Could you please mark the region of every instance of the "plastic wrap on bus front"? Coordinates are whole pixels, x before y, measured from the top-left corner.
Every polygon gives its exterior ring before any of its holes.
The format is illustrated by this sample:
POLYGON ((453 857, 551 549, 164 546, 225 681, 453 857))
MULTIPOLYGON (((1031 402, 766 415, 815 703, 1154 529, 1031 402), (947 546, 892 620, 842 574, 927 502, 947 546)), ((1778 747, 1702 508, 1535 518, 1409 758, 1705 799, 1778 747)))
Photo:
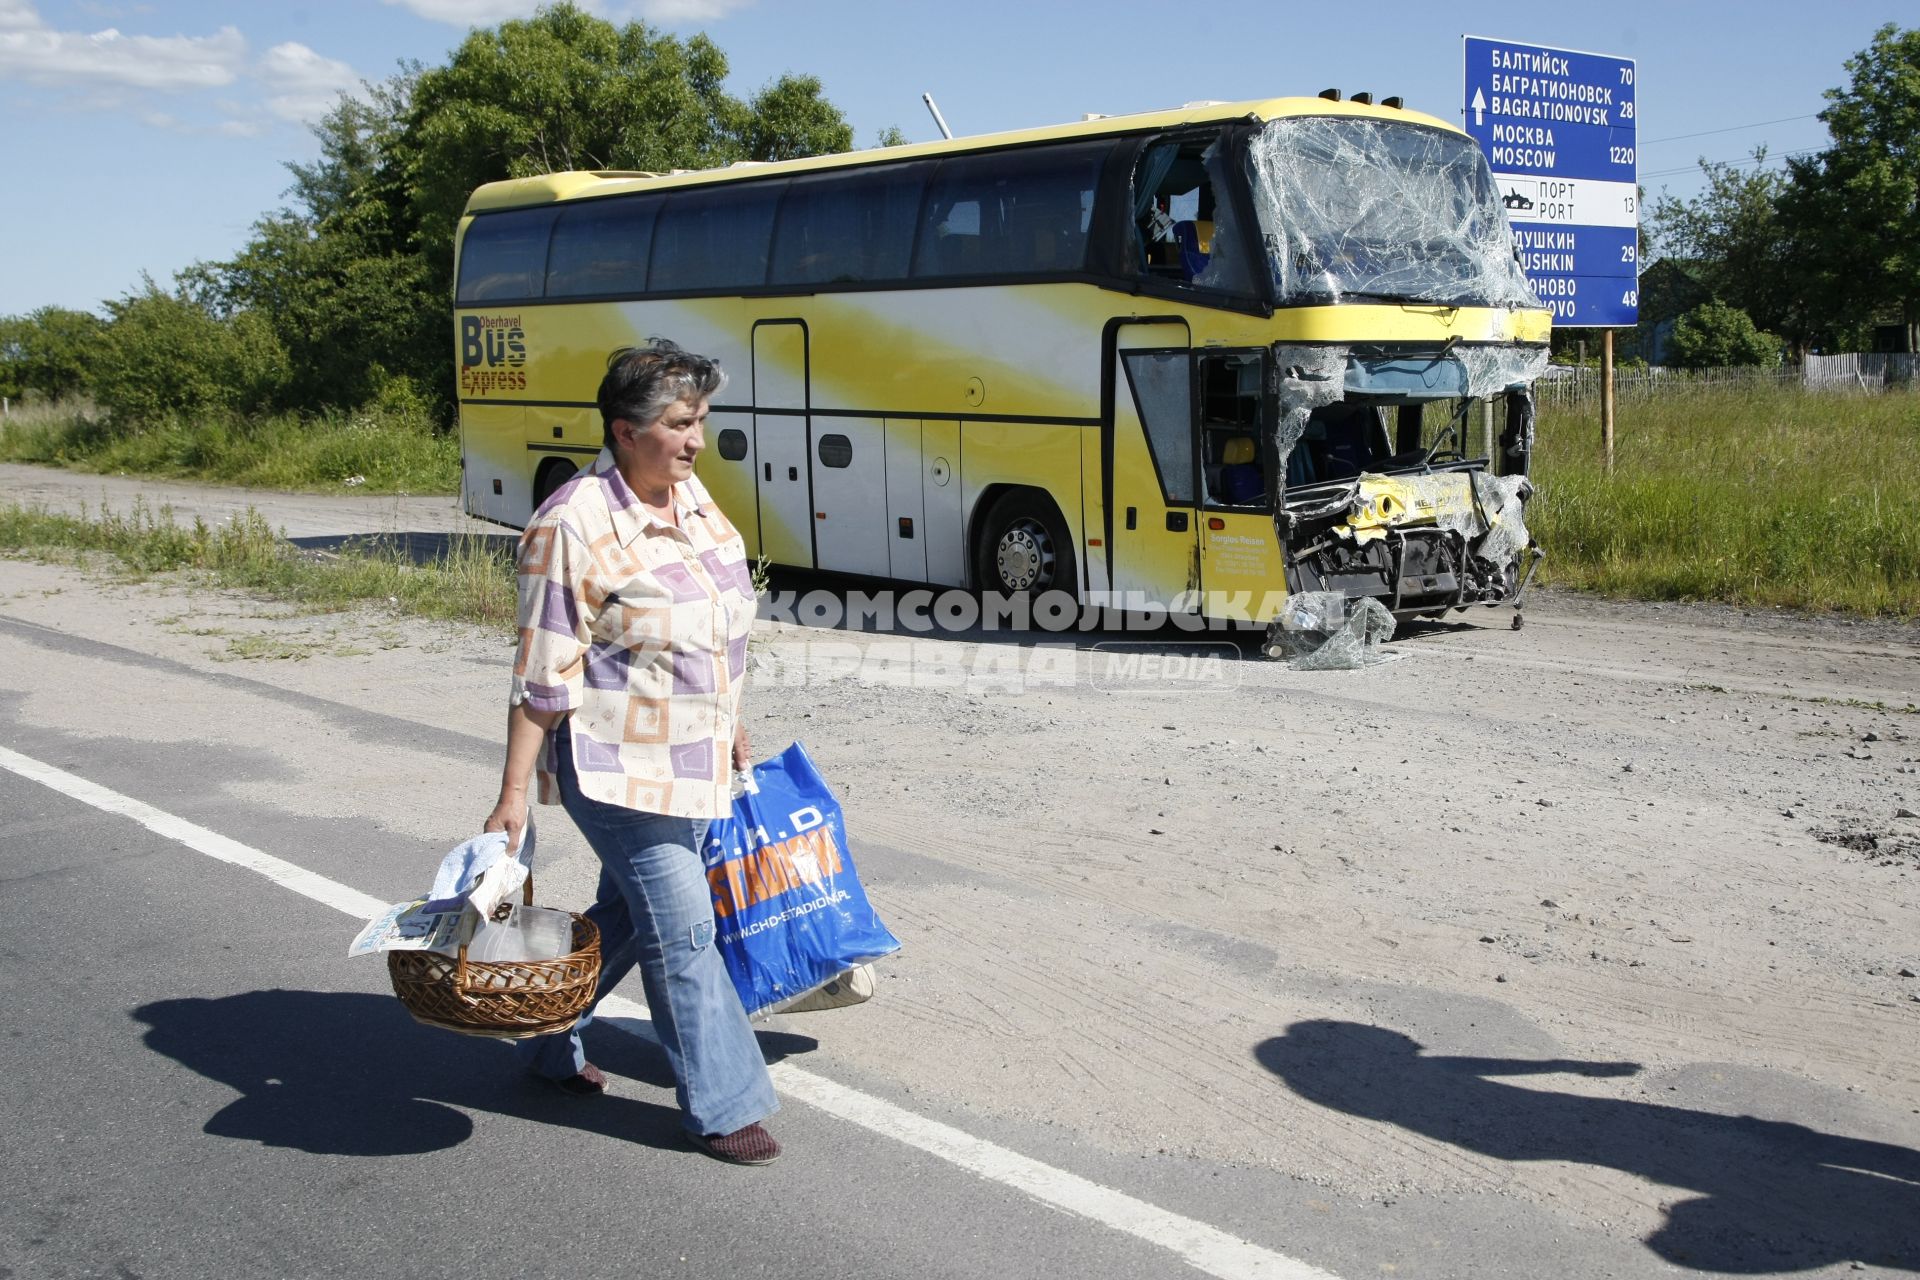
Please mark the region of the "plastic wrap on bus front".
POLYGON ((1469 137, 1414 123, 1350 117, 1296 117, 1271 121, 1248 143, 1254 201, 1278 301, 1284 304, 1389 299, 1462 306, 1541 307, 1515 256, 1511 230, 1483 156, 1469 137))

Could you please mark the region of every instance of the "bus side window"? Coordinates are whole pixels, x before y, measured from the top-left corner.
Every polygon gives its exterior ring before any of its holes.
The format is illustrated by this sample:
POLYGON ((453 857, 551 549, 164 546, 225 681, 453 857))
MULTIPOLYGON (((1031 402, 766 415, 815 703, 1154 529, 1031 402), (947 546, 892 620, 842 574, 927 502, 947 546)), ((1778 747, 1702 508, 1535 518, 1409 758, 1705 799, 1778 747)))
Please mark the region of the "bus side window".
POLYGON ((929 165, 902 165, 855 177, 834 173, 794 179, 779 211, 769 283, 777 285, 895 281, 907 277, 915 221, 929 165))
POLYGON ((930 184, 913 266, 914 278, 1039 275, 1078 272, 1085 268, 1090 213, 1101 167, 1111 144, 1041 147, 989 155, 956 157, 941 164, 930 184))
POLYGON ((1266 507, 1273 487, 1268 483, 1262 433, 1262 356, 1252 353, 1209 355, 1200 359, 1200 402, 1203 479, 1208 503, 1217 505, 1266 507))
POLYGON ((1219 138, 1208 136, 1158 140, 1144 148, 1133 179, 1133 214, 1140 275, 1169 282, 1245 295, 1254 292, 1232 217, 1231 170, 1219 138))
POLYGON ((556 213, 551 207, 474 216, 463 239, 456 299, 461 304, 492 301, 538 298, 542 296, 549 235, 556 213))
POLYGON ((649 251, 659 199, 624 197, 562 209, 555 225, 552 246, 547 265, 546 292, 549 297, 636 294, 645 291, 649 251))
POLYGON ((647 286, 654 292, 753 288, 766 283, 774 214, 784 183, 766 182, 731 183, 670 193, 657 220, 647 286))

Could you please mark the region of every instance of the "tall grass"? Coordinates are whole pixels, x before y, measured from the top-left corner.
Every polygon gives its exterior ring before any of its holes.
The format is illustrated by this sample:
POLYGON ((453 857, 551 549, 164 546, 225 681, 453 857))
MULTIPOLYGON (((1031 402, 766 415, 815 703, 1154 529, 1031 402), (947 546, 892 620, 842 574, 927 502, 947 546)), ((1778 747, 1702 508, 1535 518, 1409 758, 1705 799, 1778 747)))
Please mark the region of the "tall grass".
POLYGON ((421 414, 368 410, 254 417, 218 413, 139 426, 116 426, 86 403, 68 403, 18 411, 0 420, 0 461, 43 463, 96 472, 128 472, 246 486, 303 490, 339 490, 349 485, 371 493, 436 494, 456 492, 459 478, 458 438, 434 430, 421 414))
POLYGON ((1810 393, 1794 387, 1704 387, 1621 405, 1617 415, 1615 472, 1604 472, 1597 409, 1543 409, 1535 465, 1537 491, 1528 522, 1549 556, 1541 568, 1548 581, 1612 595, 1667 600, 1700 600, 1913 617, 1920 606, 1920 394, 1855 395, 1810 393))
POLYGON ((303 552, 278 536, 253 508, 227 525, 209 526, 197 518, 190 527, 177 523, 170 508, 153 509, 137 498, 129 511, 74 517, 16 505, 0 506, 0 549, 47 559, 101 559, 136 577, 178 571, 197 575, 209 585, 249 590, 323 613, 372 602, 411 616, 475 623, 511 632, 516 619, 516 588, 511 557, 494 542, 475 536, 455 536, 442 557, 418 564, 394 547, 377 544, 320 555, 303 552))

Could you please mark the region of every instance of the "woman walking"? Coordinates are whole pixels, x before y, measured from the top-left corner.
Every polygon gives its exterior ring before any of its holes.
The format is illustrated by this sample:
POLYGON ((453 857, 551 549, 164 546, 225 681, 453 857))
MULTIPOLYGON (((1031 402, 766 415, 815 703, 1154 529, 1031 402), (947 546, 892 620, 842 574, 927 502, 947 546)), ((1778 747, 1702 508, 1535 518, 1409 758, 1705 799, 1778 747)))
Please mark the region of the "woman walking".
MULTIPOLYGON (((748 741, 741 719, 747 642, 756 603, 742 539, 694 475, 710 399, 726 382, 718 363, 659 340, 615 353, 597 392, 606 445, 591 467, 552 495, 525 530, 518 554, 519 646, 511 688, 506 759, 498 802, 485 823, 517 848, 527 816, 527 775, 537 772, 539 803, 563 805, 603 863, 597 900, 587 913, 601 932, 603 997, 637 964, 653 1021, 673 1072, 689 1140, 718 1159, 741 1164, 768 1164, 781 1149, 761 1123, 778 1108, 763 1056, 714 942, 714 918, 700 850, 708 821, 730 812, 733 773, 749 766, 748 741)), ((605 1091, 605 1075, 585 1059, 580 1034, 592 1012, 570 1031, 524 1043, 529 1069, 567 1093, 591 1097, 605 1091)))

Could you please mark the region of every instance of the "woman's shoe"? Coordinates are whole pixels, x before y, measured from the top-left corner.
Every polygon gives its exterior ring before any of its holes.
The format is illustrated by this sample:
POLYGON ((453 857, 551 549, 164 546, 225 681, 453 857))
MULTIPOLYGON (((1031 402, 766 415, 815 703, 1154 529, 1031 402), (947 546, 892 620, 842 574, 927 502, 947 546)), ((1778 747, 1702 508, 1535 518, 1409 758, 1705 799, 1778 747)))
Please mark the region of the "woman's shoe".
POLYGON ((543 1081, 562 1092, 577 1097, 593 1097, 605 1093, 607 1080, 603 1072, 591 1064, 585 1064, 579 1073, 569 1077, 561 1078, 542 1076, 543 1081))
POLYGON ((781 1155, 781 1146, 760 1123, 756 1122, 727 1135, 687 1135, 692 1142, 713 1157, 728 1163, 750 1166, 770 1164, 781 1155))

